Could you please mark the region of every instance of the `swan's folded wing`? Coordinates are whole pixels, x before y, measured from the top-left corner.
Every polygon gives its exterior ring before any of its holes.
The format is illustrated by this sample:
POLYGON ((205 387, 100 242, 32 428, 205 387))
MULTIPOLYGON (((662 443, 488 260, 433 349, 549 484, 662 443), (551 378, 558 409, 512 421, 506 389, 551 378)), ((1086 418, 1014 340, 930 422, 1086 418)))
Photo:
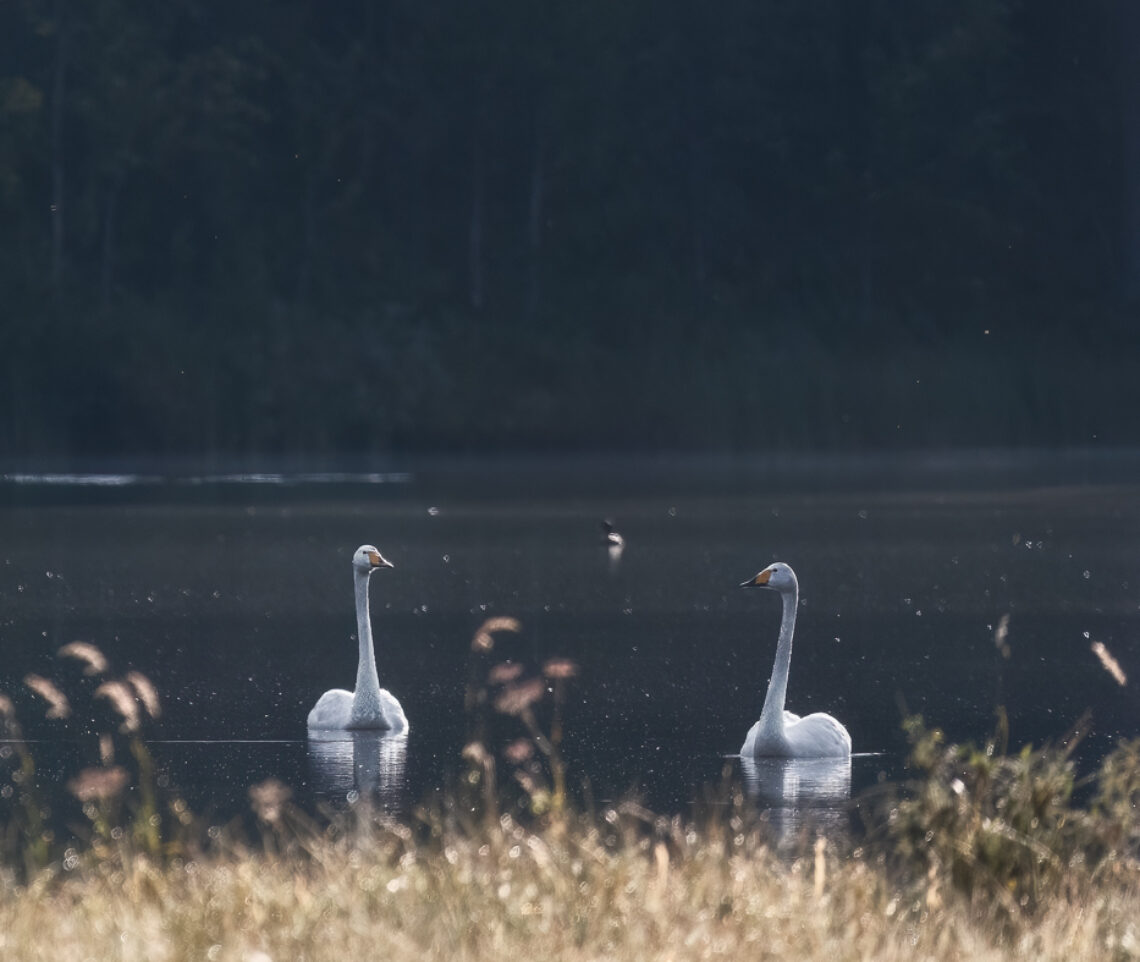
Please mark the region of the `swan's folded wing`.
POLYGON ((380 689, 380 698, 381 712, 385 722, 384 728, 393 733, 407 732, 409 726, 406 716, 398 700, 389 692, 385 689, 380 689))
POLYGON ((798 720, 796 724, 788 728, 786 733, 795 750, 796 757, 840 757, 851 753, 851 738, 845 727, 832 716, 825 713, 813 713, 798 720))
POLYGON ((310 712, 307 719, 307 728, 319 730, 342 730, 348 727, 351 713, 353 694, 343 689, 334 689, 324 693, 310 712))

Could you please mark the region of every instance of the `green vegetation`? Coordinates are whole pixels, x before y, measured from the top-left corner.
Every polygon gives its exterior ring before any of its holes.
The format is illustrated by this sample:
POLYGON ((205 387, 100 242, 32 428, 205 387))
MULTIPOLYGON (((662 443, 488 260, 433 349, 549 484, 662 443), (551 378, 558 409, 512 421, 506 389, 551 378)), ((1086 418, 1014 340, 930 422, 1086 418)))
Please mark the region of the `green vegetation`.
MULTIPOLYGON (((110 679, 103 663, 95 690, 112 711, 113 730, 97 738, 104 757, 68 783, 91 824, 79 837, 55 837, 28 769, 35 764, 26 746, 12 741, 3 783, 5 845, 0 863, 0 952, 6 958, 313 960, 376 957, 400 959, 602 958, 991 959, 1131 959, 1140 954, 1140 741, 1122 742, 1081 785, 1072 758, 1072 742, 1006 754, 999 735, 985 746, 946 745, 942 734, 910 719, 912 783, 862 801, 869 829, 846 840, 814 835, 809 822, 793 852, 774 844, 763 816, 733 787, 689 817, 658 817, 631 801, 596 811, 576 811, 561 794, 565 776, 558 752, 564 684, 573 679, 573 666, 559 659, 545 665, 546 685, 493 658, 496 632, 517 630, 511 618, 488 621, 473 639, 466 774, 445 802, 394 820, 362 799, 349 814, 326 823, 296 809, 286 786, 270 781, 250 787, 258 833, 204 828, 176 798, 158 790, 139 731, 159 705, 142 678, 110 679), (127 738, 138 765, 119 767, 107 739, 127 738), (497 765, 512 775, 496 780, 497 765)), ((73 702, 46 680, 31 675, 26 683, 56 712, 73 702)), ((0 702, 9 736, 19 735, 10 701, 0 702)))
POLYGON ((926 731, 919 718, 907 722, 913 745, 911 761, 919 774, 914 795, 899 802, 890 813, 888 825, 897 855, 906 863, 957 890, 970 899, 991 904, 994 912, 1012 919, 1039 911, 1042 906, 1107 877, 1140 881, 1140 740, 1124 741, 1107 756, 1095 776, 1089 779, 1092 794, 1084 806, 1073 803, 1078 776, 1071 755, 1077 738, 1071 738, 1061 747, 1034 750, 1030 745, 1008 756, 991 741, 981 748, 971 745, 944 745, 940 731, 926 731))
POLYGON ((815 447, 1138 442, 1135 304, 1140 292, 1140 91, 1131 57, 1140 29, 1129 5, 1095 0, 1074 24, 1068 4, 1022 0, 873 4, 869 0, 579 3, 560 8, 508 0, 489 3, 248 0, 242 3, 21 0, 0 5, 0 385, 0 455, 327 453, 435 450, 672 448, 762 450, 815 447), (776 396, 784 416, 756 416, 776 396))

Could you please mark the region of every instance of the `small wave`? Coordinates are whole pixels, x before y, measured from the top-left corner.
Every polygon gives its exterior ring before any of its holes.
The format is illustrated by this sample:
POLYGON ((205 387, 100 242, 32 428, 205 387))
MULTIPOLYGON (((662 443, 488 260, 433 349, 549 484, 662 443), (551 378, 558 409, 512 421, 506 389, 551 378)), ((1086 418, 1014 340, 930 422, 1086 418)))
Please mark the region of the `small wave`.
POLYGON ((235 473, 189 477, 176 479, 181 483, 197 485, 229 484, 276 485, 331 484, 389 484, 410 483, 413 479, 412 474, 407 472, 368 473, 364 472, 332 472, 298 473, 255 472, 251 473, 235 473))
POLYGON ((0 482, 25 486, 88 487, 114 488, 169 483, 197 486, 224 485, 264 485, 289 486, 293 485, 384 484, 404 484, 412 482, 414 476, 408 472, 317 472, 299 473, 253 472, 167 477, 157 475, 101 473, 40 473, 21 472, 0 474, 0 482))
POLYGON ((112 487, 119 487, 159 482, 159 477, 129 474, 17 473, 9 473, 2 476, 3 481, 10 483, 24 485, 83 486, 112 487))

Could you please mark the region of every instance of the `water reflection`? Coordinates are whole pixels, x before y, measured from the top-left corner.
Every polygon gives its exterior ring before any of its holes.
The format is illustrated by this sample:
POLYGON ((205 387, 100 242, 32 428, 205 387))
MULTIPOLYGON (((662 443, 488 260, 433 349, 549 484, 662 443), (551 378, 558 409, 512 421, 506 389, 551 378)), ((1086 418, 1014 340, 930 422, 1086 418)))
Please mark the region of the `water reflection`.
POLYGON ((399 811, 406 804, 406 779, 407 733, 389 734, 373 731, 309 732, 307 745, 309 764, 316 792, 335 802, 357 797, 375 802, 388 811, 399 811))
POLYGON ((611 520, 606 519, 601 522, 603 534, 603 542, 606 546, 609 559, 609 566, 611 573, 616 571, 621 560, 625 545, 624 537, 615 529, 611 520))
POLYGON ((848 802, 851 790, 851 758, 799 759, 742 757, 741 764, 746 792, 762 809, 779 842, 783 844, 796 842, 807 831, 840 837, 848 832, 848 802))
POLYGON ((611 572, 616 572, 619 566, 624 549, 624 544, 611 544, 607 546, 607 551, 609 559, 609 568, 611 572))

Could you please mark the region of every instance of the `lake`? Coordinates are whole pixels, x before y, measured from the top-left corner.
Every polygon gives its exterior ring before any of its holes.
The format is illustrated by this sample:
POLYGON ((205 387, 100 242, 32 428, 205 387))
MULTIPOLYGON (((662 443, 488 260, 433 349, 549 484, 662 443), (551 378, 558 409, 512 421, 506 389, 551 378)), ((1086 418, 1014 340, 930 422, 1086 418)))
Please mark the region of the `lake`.
MULTIPOLYGON (((1133 452, 860 458, 423 460, 321 471, 283 469, 215 472, 144 465, 99 473, 7 471, 0 483, 0 689, 14 698, 28 736, 38 739, 46 778, 62 775, 77 735, 63 723, 42 721, 42 705, 21 683, 29 671, 77 685, 78 673, 54 653, 76 639, 97 644, 119 672, 136 668, 154 681, 166 708, 151 736, 160 767, 197 810, 226 815, 243 809, 249 784, 271 776, 291 785, 303 805, 334 804, 363 787, 398 809, 426 798, 458 773, 469 724, 463 701, 473 673, 505 659, 536 673, 549 658, 570 658, 579 674, 566 683, 565 748, 570 780, 601 802, 634 792, 656 811, 683 811, 729 768, 762 807, 783 793, 829 799, 902 774, 904 714, 920 712, 954 739, 985 739, 1004 705, 1013 744, 1059 739, 1088 712, 1092 727, 1083 749, 1091 758, 1140 729, 1135 677, 1140 677, 1140 458, 1133 452), (763 701, 781 615, 778 595, 737 587, 774 559, 793 565, 802 593, 787 702, 793 712, 829 711, 847 725, 856 750, 847 785, 832 772, 759 771, 734 758, 763 701), (357 661, 350 555, 371 541, 396 565, 372 577, 371 608, 382 684, 399 697, 412 725, 406 740, 307 740, 304 717, 323 690, 353 685, 357 661), (519 632, 497 632, 494 654, 473 665, 470 641, 493 615, 518 618, 519 632), (1092 653, 1100 641, 1132 679, 1122 687, 1092 653), (612 518, 627 544, 618 558, 602 543, 602 518, 612 518)), ((502 742, 517 734, 517 721, 496 722, 502 742)))

